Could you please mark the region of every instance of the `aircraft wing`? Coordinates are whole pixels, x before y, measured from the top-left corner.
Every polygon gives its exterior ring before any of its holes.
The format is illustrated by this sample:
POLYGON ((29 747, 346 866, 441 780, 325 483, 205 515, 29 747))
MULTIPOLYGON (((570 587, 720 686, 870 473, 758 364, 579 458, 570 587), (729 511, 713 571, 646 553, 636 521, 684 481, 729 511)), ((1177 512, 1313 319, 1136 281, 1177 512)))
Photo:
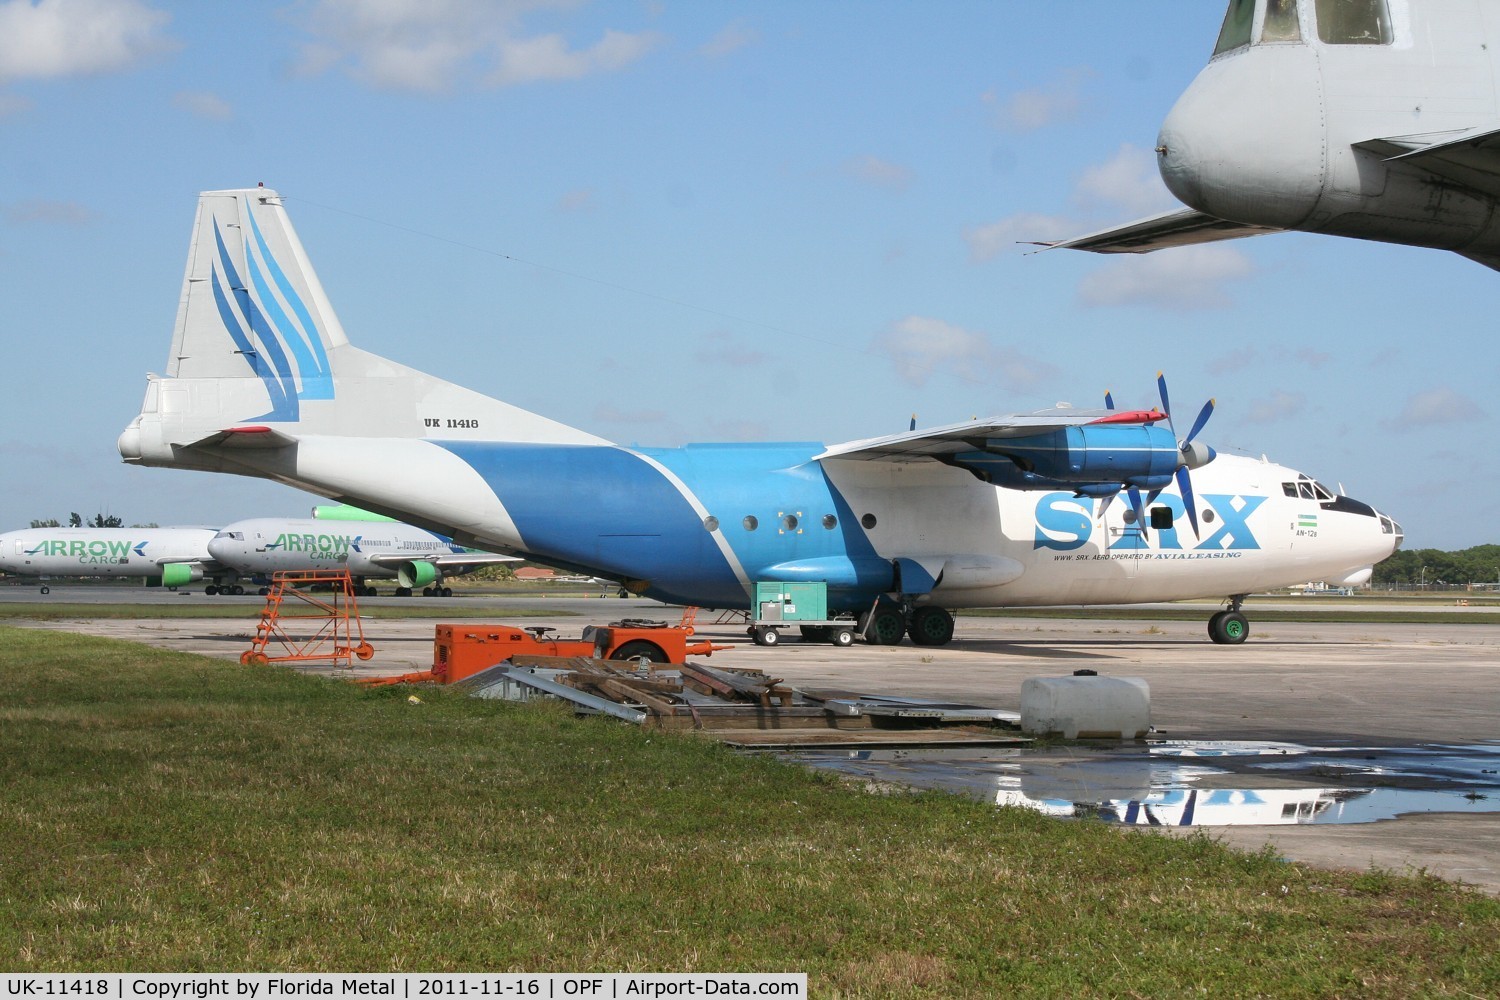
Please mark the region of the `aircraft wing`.
POLYGON ((1165 418, 1157 411, 1131 411, 1059 407, 1033 413, 1002 416, 835 445, 815 456, 815 460, 838 458, 871 461, 913 462, 928 459, 942 460, 945 456, 985 450, 985 442, 999 438, 1020 437, 1043 433, 1067 427, 1100 422, 1123 423, 1145 423, 1165 418))
POLYGON ((1183 208, 1063 241, 1039 242, 1034 244, 1047 248, 1075 249, 1104 253, 1143 253, 1161 249, 1186 246, 1282 231, 1274 228, 1233 222, 1187 208, 1183 208))
POLYGON ((1446 179, 1488 194, 1500 194, 1500 128, 1491 123, 1469 129, 1375 138, 1355 143, 1354 147, 1381 155, 1389 161, 1397 161, 1413 165, 1446 179))

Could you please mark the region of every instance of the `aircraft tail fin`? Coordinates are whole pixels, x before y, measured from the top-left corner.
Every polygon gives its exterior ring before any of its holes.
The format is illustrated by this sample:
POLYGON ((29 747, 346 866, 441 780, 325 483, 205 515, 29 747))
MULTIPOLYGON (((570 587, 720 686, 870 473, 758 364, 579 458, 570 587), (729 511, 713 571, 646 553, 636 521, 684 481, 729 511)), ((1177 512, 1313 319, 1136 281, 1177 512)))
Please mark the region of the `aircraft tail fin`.
POLYGON ((256 188, 201 193, 165 375, 150 376, 142 412, 120 437, 119 448, 127 463, 218 469, 225 448, 286 449, 310 435, 346 438, 393 438, 595 444, 602 439, 351 346, 274 189, 256 188))

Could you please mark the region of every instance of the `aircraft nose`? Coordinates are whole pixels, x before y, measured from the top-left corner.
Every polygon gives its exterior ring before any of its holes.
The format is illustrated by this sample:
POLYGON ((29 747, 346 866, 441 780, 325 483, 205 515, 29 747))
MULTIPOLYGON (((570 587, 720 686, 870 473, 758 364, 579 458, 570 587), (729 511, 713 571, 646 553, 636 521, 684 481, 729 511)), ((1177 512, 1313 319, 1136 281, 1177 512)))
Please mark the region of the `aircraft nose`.
POLYGON ((1211 61, 1179 99, 1161 126, 1157 146, 1159 170, 1165 184, 1177 198, 1197 211, 1238 222, 1290 229, 1307 218, 1321 193, 1325 171, 1321 87, 1314 55, 1307 45, 1262 45, 1228 53, 1211 61))

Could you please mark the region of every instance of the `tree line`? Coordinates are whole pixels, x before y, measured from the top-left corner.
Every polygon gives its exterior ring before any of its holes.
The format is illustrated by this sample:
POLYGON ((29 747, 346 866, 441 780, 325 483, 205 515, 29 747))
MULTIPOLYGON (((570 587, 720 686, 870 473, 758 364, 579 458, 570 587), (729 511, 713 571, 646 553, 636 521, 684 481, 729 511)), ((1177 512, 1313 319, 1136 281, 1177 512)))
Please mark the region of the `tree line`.
MULTIPOLYGON (((76 512, 72 512, 67 523, 67 527, 116 528, 125 526, 123 519, 115 515, 105 515, 99 512, 91 518, 86 520, 76 512)), ((62 523, 55 519, 34 519, 30 521, 30 528, 42 528, 63 527, 62 523)), ((146 524, 131 524, 131 528, 150 528, 159 527, 155 522, 146 524)))
POLYGON ((1500 584, 1500 544, 1485 544, 1458 551, 1447 551, 1435 549, 1398 550, 1390 557, 1375 566, 1371 584, 1378 588, 1390 586, 1431 587, 1460 587, 1481 583, 1500 584))

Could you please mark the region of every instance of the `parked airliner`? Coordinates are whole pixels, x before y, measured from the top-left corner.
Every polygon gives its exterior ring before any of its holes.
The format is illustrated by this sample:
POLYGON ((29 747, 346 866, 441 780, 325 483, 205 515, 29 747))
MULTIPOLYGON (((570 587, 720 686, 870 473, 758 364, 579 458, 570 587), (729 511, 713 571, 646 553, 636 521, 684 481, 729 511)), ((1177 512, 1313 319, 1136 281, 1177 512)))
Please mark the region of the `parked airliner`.
POLYGON ((1170 192, 1189 207, 1050 245, 1101 252, 1142 252, 1277 231, 1295 230, 1450 250, 1493 268, 1500 268, 1500 73, 1500 5, 1481 0, 1231 0, 1210 60, 1167 115, 1156 142, 1159 171, 1170 192))
POLYGON ((267 578, 278 571, 348 570, 360 594, 374 597, 378 590, 366 581, 380 578, 397 580, 395 596, 411 596, 414 588, 421 587, 423 596, 453 596, 444 577, 470 572, 482 566, 517 561, 516 557, 482 552, 455 545, 450 539, 387 518, 350 520, 261 518, 240 521, 227 525, 208 542, 208 550, 216 560, 248 576, 267 578))
MULTIPOLYGON (((215 561, 208 548, 216 530, 200 527, 137 528, 49 527, 22 529, 0 534, 0 572, 45 579, 74 577, 143 578, 148 584, 175 588, 206 579, 232 588, 237 575, 233 570, 215 561)), ((51 591, 44 581, 39 588, 44 595, 51 591)))
POLYGON ((830 610, 858 615, 860 631, 872 642, 944 644, 953 636, 952 608, 1131 603, 1220 596, 1229 602, 1208 624, 1216 642, 1242 642, 1248 629, 1240 604, 1248 593, 1320 578, 1343 586, 1363 582, 1402 539, 1393 519, 1271 461, 1224 455, 1196 440, 1213 409, 1208 403, 1180 438, 1163 379, 1158 379, 1159 410, 1053 408, 831 446, 808 442, 628 448, 361 350, 349 342, 275 191, 260 188, 202 193, 165 374, 149 376, 142 410, 118 438, 123 460, 140 465, 213 471, 272 479, 441 533, 464 545, 526 557, 573 572, 616 580, 632 592, 674 603, 747 609, 757 581, 826 581, 830 610))

